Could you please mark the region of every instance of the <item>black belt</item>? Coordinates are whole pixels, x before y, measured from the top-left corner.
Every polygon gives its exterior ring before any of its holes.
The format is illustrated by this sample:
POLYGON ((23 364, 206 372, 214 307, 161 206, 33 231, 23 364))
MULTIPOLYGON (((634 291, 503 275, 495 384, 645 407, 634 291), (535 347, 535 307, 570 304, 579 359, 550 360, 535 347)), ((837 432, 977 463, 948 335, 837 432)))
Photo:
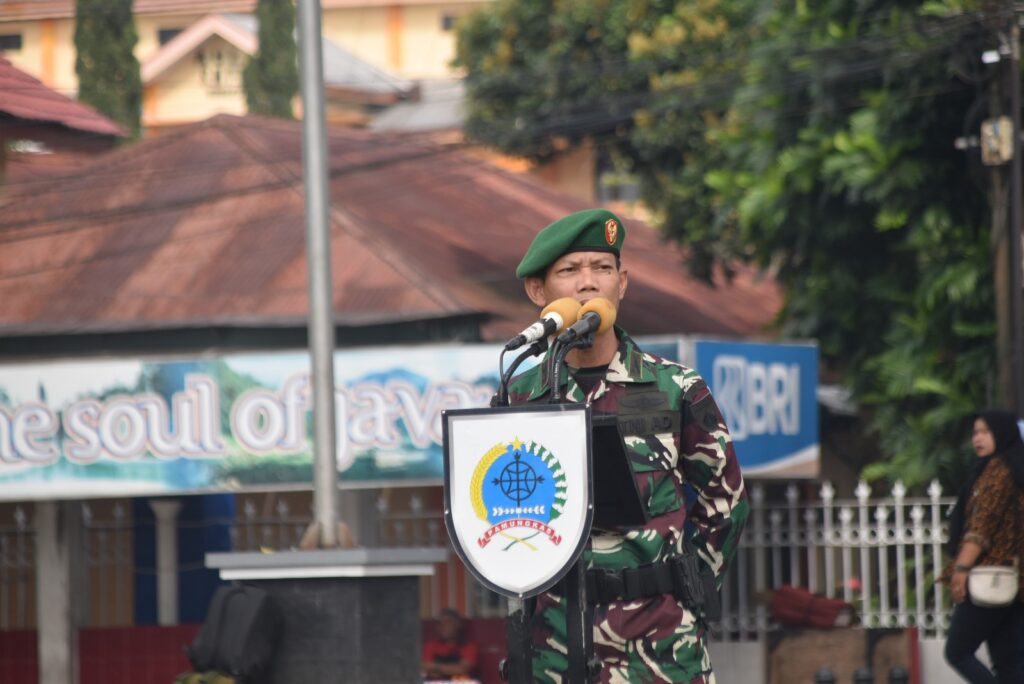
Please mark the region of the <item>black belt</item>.
POLYGON ((672 556, 667 560, 619 570, 591 569, 587 571, 587 590, 588 604, 598 605, 621 601, 628 601, 669 594, 680 600, 687 608, 703 619, 717 620, 720 616, 720 608, 714 575, 709 568, 702 567, 695 555, 672 556))

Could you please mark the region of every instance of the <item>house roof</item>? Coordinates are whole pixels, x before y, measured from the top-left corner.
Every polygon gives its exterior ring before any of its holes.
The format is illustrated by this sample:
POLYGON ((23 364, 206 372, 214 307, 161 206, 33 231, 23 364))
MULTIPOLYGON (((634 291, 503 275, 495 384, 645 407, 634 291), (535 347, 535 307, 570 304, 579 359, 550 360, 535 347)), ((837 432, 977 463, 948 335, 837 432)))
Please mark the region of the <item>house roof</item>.
POLYGON ((359 58, 336 43, 326 38, 322 38, 323 77, 326 88, 343 88, 356 91, 404 96, 413 92, 417 86, 411 81, 396 76, 359 58))
MULTIPOLYGON (((255 8, 258 0, 134 0, 132 9, 134 14, 162 14, 185 13, 191 14, 211 12, 252 12, 255 8)), ((24 21, 54 18, 74 18, 76 0, 33 0, 29 2, 22 0, 0 0, 0 21, 24 21)))
POLYGON ((148 84, 157 78, 189 54, 212 36, 217 35, 247 55, 253 55, 258 47, 258 39, 255 33, 240 22, 226 15, 212 14, 204 17, 183 30, 145 59, 140 70, 143 83, 148 84))
POLYGON ((464 86, 461 79, 438 79, 421 81, 419 85, 419 96, 389 107, 376 116, 368 125, 373 131, 418 132, 454 130, 462 130, 464 122, 464 86))
MULTIPOLYGON (((133 14, 192 14, 212 12, 253 12, 258 0, 133 0, 133 14)), ((9 21, 26 21, 53 18, 70 18, 75 16, 75 0, 0 0, 0 22, 9 21)), ((321 7, 325 9, 363 7, 410 6, 429 4, 436 4, 438 0, 321 0, 321 7)), ((446 0, 446 4, 482 4, 482 0, 446 0)))
POLYGON ((0 57, 0 119, 7 119, 6 126, 16 123, 47 126, 65 130, 111 137, 125 137, 126 133, 121 127, 86 104, 71 99, 45 86, 42 82, 17 68, 7 59, 0 57))
MULTIPOLYGON (((258 51, 258 19, 253 15, 228 13, 207 15, 184 30, 147 58, 140 69, 143 82, 147 84, 157 79, 169 69, 191 54, 212 36, 219 36, 245 54, 251 56, 258 51)), ((362 60, 329 39, 322 38, 323 76, 327 88, 340 88, 351 91, 379 94, 390 94, 401 97, 414 91, 416 86, 410 81, 399 78, 362 60)))
MULTIPOLYGON (((0 336, 218 325, 305 325, 307 307, 300 122, 223 115, 111 153, 94 163, 53 181, 23 184, 0 197, 0 336)), ((583 205, 536 182, 486 165, 460 149, 419 138, 351 129, 331 129, 328 142, 334 313, 340 325, 359 325, 477 315, 484 339, 506 339, 537 316, 512 271, 539 227, 583 205)), ((682 254, 641 222, 626 220, 629 232, 622 259, 630 271, 630 286, 621 321, 633 334, 692 333, 738 336, 757 334, 781 306, 775 284, 743 268, 731 284, 710 287, 687 278, 681 266, 682 254)))

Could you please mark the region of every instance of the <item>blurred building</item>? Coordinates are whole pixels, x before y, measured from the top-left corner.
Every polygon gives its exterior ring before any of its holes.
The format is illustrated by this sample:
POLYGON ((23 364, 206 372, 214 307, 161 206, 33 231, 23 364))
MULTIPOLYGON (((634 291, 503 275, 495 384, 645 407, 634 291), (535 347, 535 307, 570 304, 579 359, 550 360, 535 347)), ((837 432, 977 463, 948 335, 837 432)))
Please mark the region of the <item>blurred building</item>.
MULTIPOLYGON (((350 118, 351 111, 371 112, 395 101, 416 97, 415 81, 453 78, 451 61, 454 56, 454 26, 459 17, 484 4, 486 0, 402 0, 385 4, 366 0, 322 0, 322 30, 329 115, 340 121, 350 118)), ((144 87, 143 125, 146 130, 203 119, 218 113, 241 114, 247 113, 240 74, 258 47, 254 17, 256 0, 138 0, 133 6, 139 38, 135 52, 141 65, 144 87)), ((69 96, 77 94, 74 39, 75 7, 73 0, 45 0, 28 3, 0 0, 0 54, 47 86, 69 96)))

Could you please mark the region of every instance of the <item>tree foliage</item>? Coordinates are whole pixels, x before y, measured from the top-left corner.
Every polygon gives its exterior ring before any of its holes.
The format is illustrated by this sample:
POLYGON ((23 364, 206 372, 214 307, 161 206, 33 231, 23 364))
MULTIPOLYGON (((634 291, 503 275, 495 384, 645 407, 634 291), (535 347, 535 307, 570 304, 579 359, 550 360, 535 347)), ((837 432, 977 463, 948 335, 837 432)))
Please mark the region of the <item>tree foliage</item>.
POLYGON ((885 454, 864 473, 919 484, 937 476, 950 485, 963 469, 968 414, 988 403, 995 365, 993 280, 988 199, 976 159, 954 149, 953 140, 981 123, 996 69, 980 64, 979 54, 997 44, 991 28, 1008 18, 956 0, 921 2, 834 0, 762 3, 751 0, 566 0, 500 0, 462 26, 457 61, 467 69, 468 134, 508 152, 542 159, 590 137, 642 183, 643 198, 665 235, 688 247, 688 269, 706 280, 742 261, 773 272, 787 293, 778 328, 783 337, 817 338, 824 361, 852 389, 885 454))
POLYGON ((91 105, 126 129, 134 137, 140 132, 142 89, 139 63, 133 52, 138 37, 132 14, 132 0, 77 0, 74 39, 76 51, 75 69, 79 85, 78 100, 91 105))
POLYGON ((243 84, 249 112, 279 118, 292 118, 292 99, 298 91, 298 69, 295 36, 295 8, 291 0, 259 0, 256 10, 259 26, 258 32, 259 42, 258 52, 248 63, 243 73, 243 84))

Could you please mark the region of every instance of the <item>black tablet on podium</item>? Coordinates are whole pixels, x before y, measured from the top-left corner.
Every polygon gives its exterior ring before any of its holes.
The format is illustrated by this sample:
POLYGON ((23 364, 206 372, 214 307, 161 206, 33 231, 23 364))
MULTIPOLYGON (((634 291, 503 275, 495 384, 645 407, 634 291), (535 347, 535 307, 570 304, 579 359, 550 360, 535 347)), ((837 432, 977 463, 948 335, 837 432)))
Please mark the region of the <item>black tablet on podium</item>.
POLYGON ((627 458, 625 445, 615 414, 594 414, 592 418, 592 468, 594 488, 594 507, 593 526, 604 529, 619 527, 636 527, 645 525, 649 520, 646 509, 642 504, 639 491, 627 458))

